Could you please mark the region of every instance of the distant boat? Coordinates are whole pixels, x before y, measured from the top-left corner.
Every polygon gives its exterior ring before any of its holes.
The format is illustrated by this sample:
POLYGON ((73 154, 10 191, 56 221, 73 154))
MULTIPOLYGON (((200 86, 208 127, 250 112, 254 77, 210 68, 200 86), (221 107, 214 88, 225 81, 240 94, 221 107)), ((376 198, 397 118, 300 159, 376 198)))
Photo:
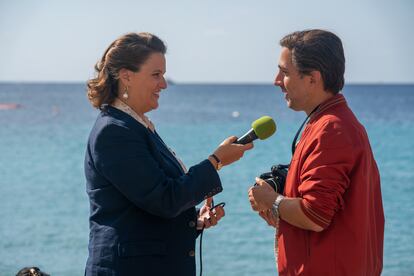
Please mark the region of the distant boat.
POLYGON ((0 110, 11 110, 16 109, 21 107, 21 105, 20 104, 12 103, 0 103, 0 110))

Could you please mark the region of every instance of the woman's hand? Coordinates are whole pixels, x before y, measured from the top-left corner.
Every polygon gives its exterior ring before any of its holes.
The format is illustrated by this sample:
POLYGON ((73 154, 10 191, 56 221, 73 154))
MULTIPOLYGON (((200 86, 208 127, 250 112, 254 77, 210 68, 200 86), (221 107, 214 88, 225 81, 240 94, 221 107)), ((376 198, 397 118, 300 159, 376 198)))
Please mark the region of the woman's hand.
POLYGON ((224 140, 215 151, 214 153, 220 160, 223 166, 228 165, 240 159, 243 155, 246 150, 249 150, 253 148, 253 143, 249 143, 244 145, 240 144, 234 144, 238 137, 232 136, 224 140))
POLYGON ((211 204, 213 200, 212 196, 205 201, 205 202, 202 208, 200 209, 199 214, 197 220, 197 230, 200 230, 209 228, 213 226, 217 225, 218 221, 225 215, 224 209, 222 206, 218 206, 212 210, 211 209, 211 204))

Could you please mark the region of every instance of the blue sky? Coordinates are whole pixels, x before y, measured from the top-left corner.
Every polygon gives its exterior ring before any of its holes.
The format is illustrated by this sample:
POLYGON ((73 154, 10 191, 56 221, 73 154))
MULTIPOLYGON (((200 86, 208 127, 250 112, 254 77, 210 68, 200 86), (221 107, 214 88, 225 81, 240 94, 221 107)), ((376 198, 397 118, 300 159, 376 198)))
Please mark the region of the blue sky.
POLYGON ((146 31, 155 33, 168 44, 167 63, 167 77, 179 83, 272 83, 276 71, 280 48, 277 41, 284 35, 293 31, 311 28, 322 28, 335 32, 343 41, 346 58, 346 83, 414 83, 414 0, 364 0, 322 1, 237 0, 129 1, 84 1, 0 0, 0 81, 45 81, 84 82, 93 75, 93 66, 111 41, 124 33, 146 31))

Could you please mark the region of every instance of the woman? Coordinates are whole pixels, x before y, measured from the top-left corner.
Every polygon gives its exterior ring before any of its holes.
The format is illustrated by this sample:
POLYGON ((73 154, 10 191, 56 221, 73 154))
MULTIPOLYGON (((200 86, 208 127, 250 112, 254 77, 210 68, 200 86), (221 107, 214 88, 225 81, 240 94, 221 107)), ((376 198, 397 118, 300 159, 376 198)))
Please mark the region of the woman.
POLYGON ((187 170, 183 164, 165 144, 155 130, 154 126, 144 114, 157 108, 161 90, 168 86, 164 78, 166 46, 157 36, 147 33, 129 33, 114 41, 108 48, 96 66, 97 77, 88 81, 88 97, 93 106, 101 110, 89 138, 85 160, 85 173, 87 181, 87 191, 90 201, 90 231, 89 254, 85 275, 195 275, 195 240, 200 229, 207 228, 216 224, 225 213, 221 206, 210 212, 211 197, 223 190, 217 171, 223 165, 227 165, 241 158, 245 150, 252 148, 252 144, 244 145, 233 144, 237 137, 229 137, 205 160, 187 170), (198 213, 194 207, 206 198, 205 204, 198 213))

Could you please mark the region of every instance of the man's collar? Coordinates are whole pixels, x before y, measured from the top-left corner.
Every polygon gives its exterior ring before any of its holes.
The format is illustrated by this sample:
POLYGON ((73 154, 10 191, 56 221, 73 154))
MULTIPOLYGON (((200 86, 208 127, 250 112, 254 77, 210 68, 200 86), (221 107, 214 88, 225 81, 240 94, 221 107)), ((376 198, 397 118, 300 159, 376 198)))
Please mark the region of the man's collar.
POLYGON ((321 103, 318 108, 312 115, 310 118, 310 121, 317 117, 319 115, 323 113, 330 108, 338 104, 342 103, 346 103, 346 99, 345 98, 341 93, 337 93, 337 94, 321 103))

